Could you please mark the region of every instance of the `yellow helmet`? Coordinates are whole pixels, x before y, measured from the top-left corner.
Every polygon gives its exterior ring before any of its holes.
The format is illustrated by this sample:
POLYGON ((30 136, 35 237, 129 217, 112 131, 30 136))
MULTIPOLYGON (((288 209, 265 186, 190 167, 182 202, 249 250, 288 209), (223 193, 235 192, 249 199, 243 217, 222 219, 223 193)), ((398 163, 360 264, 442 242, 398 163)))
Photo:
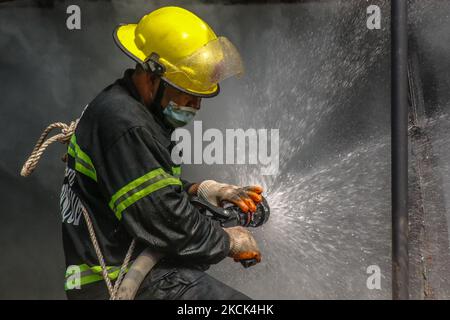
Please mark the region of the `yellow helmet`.
POLYGON ((147 14, 136 24, 119 25, 114 31, 114 38, 116 43, 126 54, 137 62, 149 66, 151 70, 161 75, 162 79, 178 89, 193 95, 203 97, 209 97, 217 95, 219 91, 219 82, 233 75, 239 75, 243 73, 242 61, 237 50, 231 42, 224 37, 217 37, 208 24, 191 12, 182 8, 170 6, 160 8, 147 14))

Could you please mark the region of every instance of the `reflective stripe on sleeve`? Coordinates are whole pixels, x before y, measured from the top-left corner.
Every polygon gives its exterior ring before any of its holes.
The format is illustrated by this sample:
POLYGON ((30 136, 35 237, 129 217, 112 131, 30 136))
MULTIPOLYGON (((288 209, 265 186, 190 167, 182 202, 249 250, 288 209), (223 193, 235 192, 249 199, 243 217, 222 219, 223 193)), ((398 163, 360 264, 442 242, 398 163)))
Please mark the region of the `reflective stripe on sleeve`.
POLYGON ((75 162, 75 170, 89 177, 97 182, 97 176, 96 171, 91 159, 85 152, 81 150, 77 143, 75 134, 73 134, 70 141, 68 148, 68 154, 74 158, 75 162))
POLYGON ((134 180, 123 187, 110 198, 109 206, 114 212, 117 218, 121 220, 123 211, 128 207, 144 197, 160 189, 170 185, 182 185, 181 181, 165 172, 162 168, 158 168, 149 172, 141 177, 134 180))

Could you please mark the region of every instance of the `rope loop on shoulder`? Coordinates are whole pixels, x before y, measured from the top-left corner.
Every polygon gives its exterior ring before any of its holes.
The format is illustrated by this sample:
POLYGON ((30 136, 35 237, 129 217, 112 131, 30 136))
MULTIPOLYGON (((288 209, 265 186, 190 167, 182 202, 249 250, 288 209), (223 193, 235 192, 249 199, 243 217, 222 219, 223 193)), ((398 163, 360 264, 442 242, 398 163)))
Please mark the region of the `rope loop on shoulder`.
MULTIPOLYGON (((79 119, 76 119, 68 124, 57 122, 50 125, 44 130, 37 142, 31 154, 23 166, 20 174, 25 177, 29 176, 35 169, 43 153, 50 144, 57 141, 64 144, 70 143, 69 142, 76 129, 79 119), (46 138, 53 129, 59 129, 62 131, 46 140, 46 138)), ((90 238, 102 270, 102 275, 107 287, 111 300, 115 300, 117 297, 117 293, 128 267, 137 241, 133 239, 127 252, 126 256, 120 269, 118 277, 113 286, 109 278, 105 261, 95 234, 92 222, 88 212, 82 203, 81 207, 84 218, 88 228, 90 238)))
POLYGON ((41 157, 44 152, 49 145, 57 141, 66 145, 70 140, 76 129, 79 119, 75 120, 70 122, 70 124, 66 124, 61 122, 57 122, 50 125, 44 130, 37 142, 31 154, 24 164, 20 173, 22 176, 26 177, 30 175, 36 168, 41 157), (62 130, 61 132, 53 136, 48 139, 46 139, 49 134, 52 130, 57 128, 62 130))

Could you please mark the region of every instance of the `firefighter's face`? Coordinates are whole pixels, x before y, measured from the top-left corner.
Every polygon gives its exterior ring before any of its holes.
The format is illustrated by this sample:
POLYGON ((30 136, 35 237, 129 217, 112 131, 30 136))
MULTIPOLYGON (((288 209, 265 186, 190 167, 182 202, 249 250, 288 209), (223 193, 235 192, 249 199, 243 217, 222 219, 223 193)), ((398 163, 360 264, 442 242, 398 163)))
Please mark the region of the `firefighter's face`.
POLYGON ((195 109, 199 110, 201 106, 201 98, 186 93, 179 90, 172 86, 167 85, 164 91, 163 97, 161 101, 161 106, 165 107, 169 104, 170 100, 180 106, 184 106, 191 107, 195 109))

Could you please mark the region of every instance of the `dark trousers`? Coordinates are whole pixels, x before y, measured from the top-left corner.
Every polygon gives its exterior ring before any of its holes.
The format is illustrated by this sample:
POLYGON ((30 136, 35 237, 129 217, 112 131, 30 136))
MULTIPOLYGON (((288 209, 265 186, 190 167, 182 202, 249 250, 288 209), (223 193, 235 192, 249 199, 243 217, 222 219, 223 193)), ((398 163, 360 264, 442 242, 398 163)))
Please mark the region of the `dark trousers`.
MULTIPOLYGON (((251 298, 225 284, 206 273, 201 267, 191 266, 178 266, 164 262, 159 262, 145 278, 136 296, 136 300, 247 300, 251 298)), ((104 281, 100 281, 95 283, 85 286, 80 290, 75 289, 66 291, 68 299, 110 299, 104 281)))

